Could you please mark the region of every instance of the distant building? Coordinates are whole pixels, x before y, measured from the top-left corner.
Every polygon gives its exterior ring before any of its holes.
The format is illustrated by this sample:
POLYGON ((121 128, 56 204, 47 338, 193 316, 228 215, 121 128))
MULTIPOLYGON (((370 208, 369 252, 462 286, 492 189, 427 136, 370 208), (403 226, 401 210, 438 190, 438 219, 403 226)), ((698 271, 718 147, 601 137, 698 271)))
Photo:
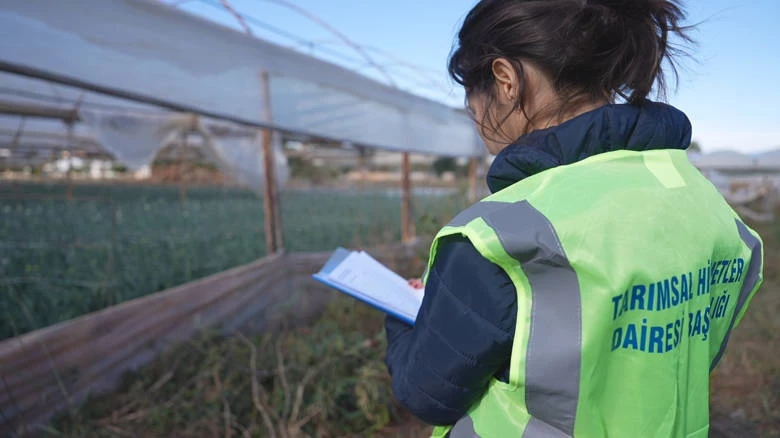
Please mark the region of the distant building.
POLYGON ((96 180, 103 179, 109 179, 115 177, 114 167, 114 163, 109 160, 100 160, 96 159, 90 161, 89 168, 89 177, 96 180))
POLYGON ((151 178, 152 174, 152 170, 150 165, 145 165, 133 172, 133 178, 137 180, 143 180, 151 178))
POLYGON ((85 170, 85 160, 79 157, 71 156, 65 156, 47 163, 43 165, 43 172, 52 176, 61 176, 65 175, 69 172, 85 170))
POLYGON ((763 153, 752 155, 748 155, 735 151, 720 151, 704 154, 696 152, 689 152, 689 160, 699 169, 703 171, 717 171, 725 173, 758 174, 780 174, 780 149, 777 149, 763 153))

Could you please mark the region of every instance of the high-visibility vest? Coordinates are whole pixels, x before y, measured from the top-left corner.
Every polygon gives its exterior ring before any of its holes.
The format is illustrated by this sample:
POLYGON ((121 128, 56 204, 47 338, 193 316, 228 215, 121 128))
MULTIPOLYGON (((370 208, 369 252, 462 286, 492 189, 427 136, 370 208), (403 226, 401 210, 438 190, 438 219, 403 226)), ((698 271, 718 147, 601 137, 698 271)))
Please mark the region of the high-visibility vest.
POLYGON ((522 180, 463 211, 437 234, 431 249, 428 272, 435 259, 440 238, 455 234, 465 235, 482 256, 503 268, 514 284, 517 295, 517 321, 510 363, 509 384, 493 379, 483 397, 470 408, 468 415, 454 426, 435 428, 433 437, 473 437, 707 437, 709 425, 708 398, 710 373, 722 356, 731 331, 740 320, 762 280, 763 256, 760 237, 744 224, 709 181, 688 160, 684 150, 655 150, 642 152, 618 151, 596 155, 574 164, 553 168, 522 180))

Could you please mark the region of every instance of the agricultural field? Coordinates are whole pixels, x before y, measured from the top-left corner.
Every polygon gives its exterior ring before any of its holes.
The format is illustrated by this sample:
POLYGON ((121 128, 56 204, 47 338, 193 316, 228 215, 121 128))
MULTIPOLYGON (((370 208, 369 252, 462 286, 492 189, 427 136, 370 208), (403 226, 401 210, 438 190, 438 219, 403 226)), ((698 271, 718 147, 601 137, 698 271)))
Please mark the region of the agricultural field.
POLYGON ((430 435, 429 428, 411 419, 394 400, 383 360, 386 346, 381 313, 347 297, 337 296, 319 319, 308 326, 288 330, 280 334, 268 333, 257 336, 220 338, 205 333, 200 337, 174 347, 140 372, 126 374, 117 393, 100 395, 90 399, 78 410, 63 413, 48 426, 49 436, 92 438, 125 436, 152 437, 172 436, 193 438, 204 436, 283 437, 287 438, 352 436, 405 437, 430 435))
MULTIPOLYGON (((171 348, 153 362, 125 376, 117 391, 93 396, 82 405, 62 413, 47 427, 45 436, 90 437, 141 436, 272 436, 294 438, 306 436, 353 436, 404 437, 429 436, 430 430, 394 403, 384 362, 385 342, 380 312, 335 293, 335 298, 321 316, 305 326, 247 337, 224 337, 208 332, 171 348)), ((262 203, 252 192, 223 188, 192 188, 183 202, 176 187, 76 186, 74 201, 65 201, 61 186, 14 186, 0 191, 0 276, 4 290, 0 298, 4 335, 10 336, 255 260, 264 254, 262 203)), ((765 241, 765 284, 732 337, 725 357, 711 377, 712 437, 780 437, 780 271, 780 222, 772 225, 754 225, 765 241)), ((327 251, 338 245, 363 246, 397 240, 400 233, 399 196, 387 191, 308 191, 284 191, 282 198, 285 245, 291 251, 327 251)), ((450 196, 420 195, 416 196, 418 234, 430 235, 466 203, 458 194, 450 196)))
MULTIPOLYGON (((65 185, 0 184, 0 339, 14 336, 251 262, 265 255, 265 247, 262 199, 250 191, 227 187, 206 187, 188 188, 183 198, 177 186, 113 185, 75 185, 72 200, 67 200, 65 185)), ((390 190, 291 190, 280 193, 285 247, 290 252, 327 251, 339 246, 366 246, 399 240, 400 236, 400 196, 390 190)), ((420 234, 432 233, 466 204, 460 195, 420 194, 415 196, 417 227, 420 234)))
MULTIPOLYGON (((176 346, 142 369, 126 376, 118 391, 92 397, 81 408, 62 413, 49 427, 50 436, 83 437, 148 436, 225 436, 298 438, 307 436, 402 437, 430 437, 431 428, 414 419, 394 401, 384 363, 385 339, 382 326, 383 316, 376 310, 338 294, 321 317, 306 326, 252 337, 217 337, 207 334, 176 346)), ((711 438, 780 438, 780 331, 780 276, 780 223, 773 227, 757 227, 766 244, 766 282, 732 336, 727 353, 711 378, 711 438)))

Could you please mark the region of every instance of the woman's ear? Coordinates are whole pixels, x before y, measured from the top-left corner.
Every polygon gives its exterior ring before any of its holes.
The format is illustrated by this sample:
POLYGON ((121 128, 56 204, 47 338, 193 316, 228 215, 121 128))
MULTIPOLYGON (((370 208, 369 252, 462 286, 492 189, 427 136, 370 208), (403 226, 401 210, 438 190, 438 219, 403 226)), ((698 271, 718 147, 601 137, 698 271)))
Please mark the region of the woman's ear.
POLYGON ((502 105, 513 105, 518 98, 521 92, 520 80, 512 64, 506 58, 498 58, 492 62, 492 71, 496 81, 496 89, 497 93, 496 97, 502 105))

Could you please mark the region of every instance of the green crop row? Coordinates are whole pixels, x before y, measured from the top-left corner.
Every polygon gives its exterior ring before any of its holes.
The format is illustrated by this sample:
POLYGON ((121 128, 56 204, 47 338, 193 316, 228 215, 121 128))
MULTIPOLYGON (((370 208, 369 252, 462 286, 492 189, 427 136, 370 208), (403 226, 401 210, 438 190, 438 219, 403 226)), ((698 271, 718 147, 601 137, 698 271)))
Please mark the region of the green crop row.
MULTIPOLYGON (((265 255, 265 247, 262 199, 249 190, 217 187, 190 188, 182 201, 178 187, 118 185, 76 185, 72 201, 65 200, 63 185, 15 184, 0 187, 0 339, 14 336, 251 262, 265 255)), ((327 251, 339 246, 365 246, 398 240, 400 236, 400 197, 388 191, 319 191, 285 191, 280 195, 285 249, 292 252, 327 251)), ((419 234, 431 234, 465 204, 460 196, 420 195, 415 198, 419 234)))

